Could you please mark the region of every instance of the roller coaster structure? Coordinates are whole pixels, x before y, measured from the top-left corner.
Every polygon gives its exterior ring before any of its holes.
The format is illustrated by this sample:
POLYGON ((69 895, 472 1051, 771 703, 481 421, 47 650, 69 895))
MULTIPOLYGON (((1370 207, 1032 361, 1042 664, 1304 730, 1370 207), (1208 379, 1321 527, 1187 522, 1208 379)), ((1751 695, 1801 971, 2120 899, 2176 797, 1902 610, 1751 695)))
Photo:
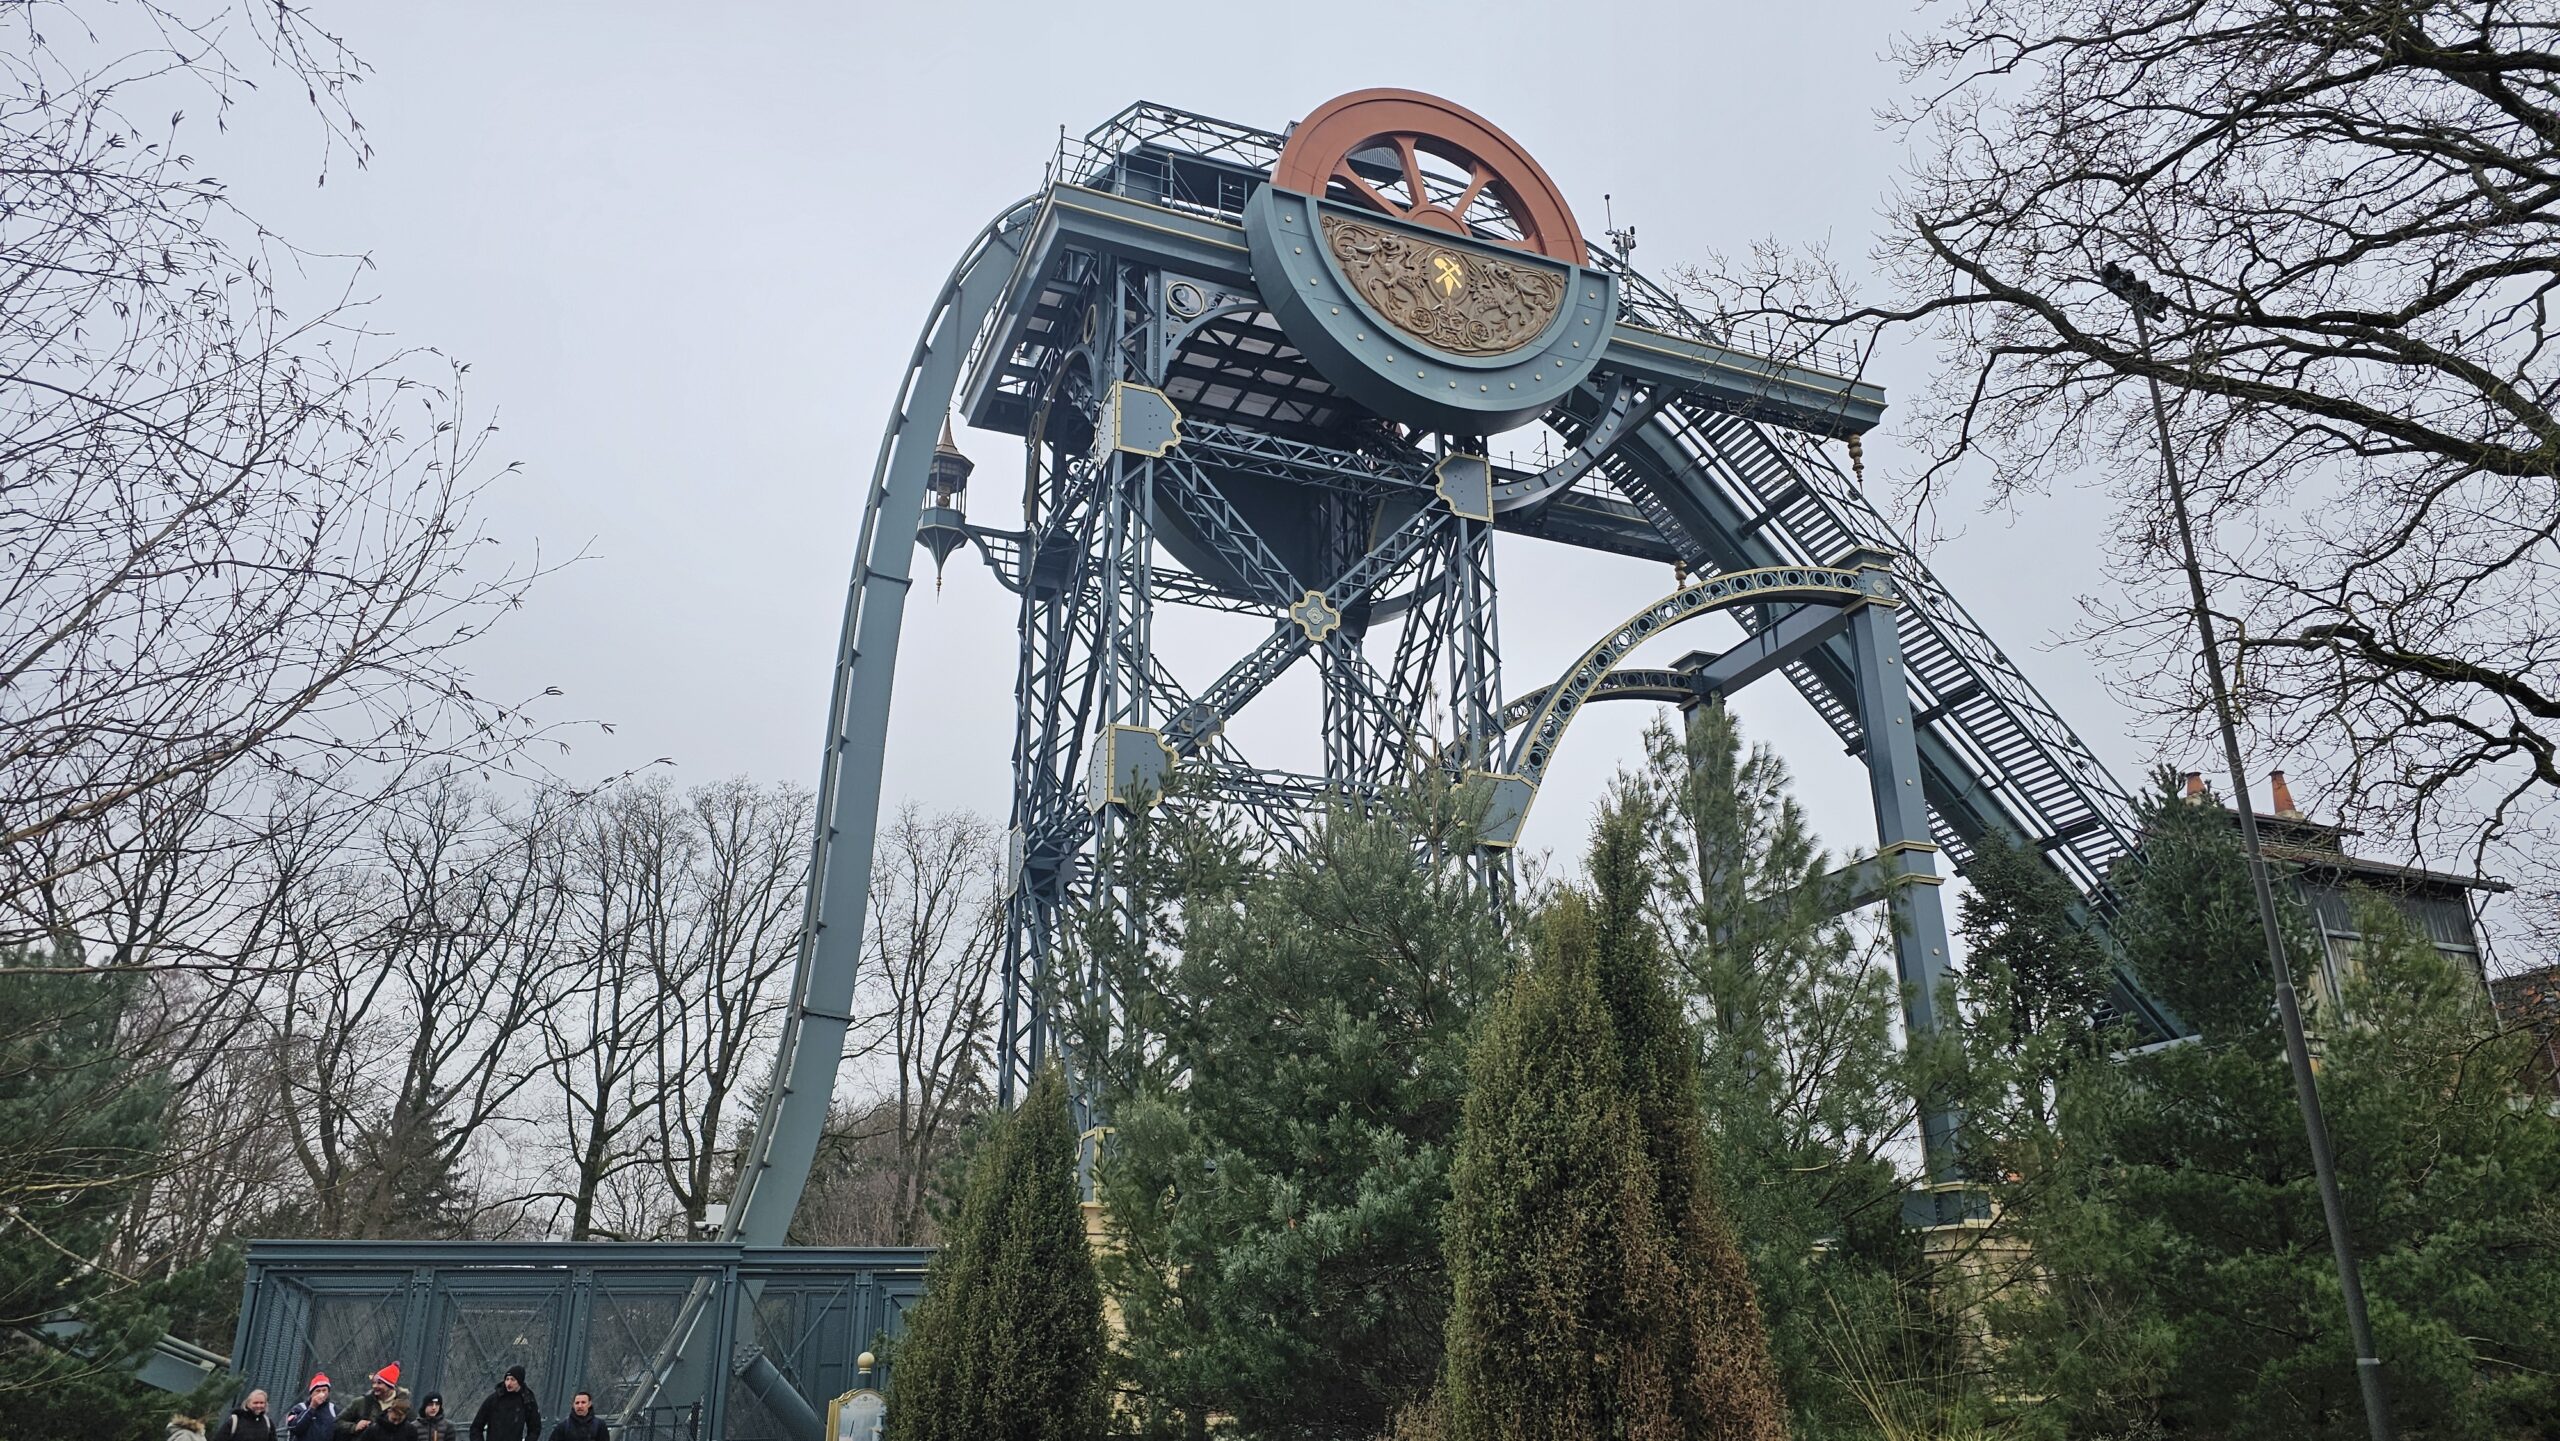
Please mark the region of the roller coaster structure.
MULTIPOLYGON (((1142 103, 1057 150, 1040 191, 997 216, 964 251, 917 344, 871 479, 828 722, 816 868, 790 1032, 728 1224, 735 1240, 778 1243, 805 1178, 849 1013, 900 618, 920 544, 937 563, 971 546, 1020 602, 1000 1086, 1007 1097, 1054 1048, 1054 1013, 1067 998, 1111 1009, 1101 976, 1058 974, 1060 917, 1111 892, 1108 836, 1169 787, 1290 846, 1320 806, 1409 778, 1420 757, 1491 789, 1487 849, 1512 841, 1557 740, 1582 704, 1613 698, 1711 699, 1781 671, 1871 772, 1879 849, 1849 877, 1852 900, 1890 903, 1911 1031, 1928 1032, 1947 958, 1938 858, 1961 869, 1985 841, 2032 847, 2101 907, 2108 868, 2133 847, 2132 805, 2093 754, 1826 454, 1823 440, 1860 435, 1882 417, 1882 391, 1822 357, 1757 349, 1704 321, 1614 253, 1586 245, 1557 187, 1517 143, 1460 106, 1408 91, 1363 91, 1326 103, 1284 135, 1142 103), (1675 567, 1694 579, 1617 629, 1555 684, 1505 704, 1491 537, 1513 532, 1675 567), (1256 766, 1225 734, 1228 722, 1302 658, 1322 679, 1321 774, 1256 766), (1160 606, 1204 607, 1267 621, 1266 637, 1203 685, 1180 679, 1152 643, 1160 606), (1029 456, 1019 530, 968 520, 968 465, 947 442, 951 409, 976 428, 1024 436, 1029 456), (1618 671, 1617 659, 1661 628, 1714 609, 1739 619, 1745 642, 1666 670, 1618 671), (1485 439, 1535 420, 1565 442, 1562 458, 1533 472, 1491 464, 1485 439)), ((2122 982, 2112 1004, 2165 1035, 2175 1020, 2122 982)), ((1949 1116, 1923 1122, 1932 1174, 1945 1178, 1949 1116)))
MULTIPOLYGON (((1114 839, 1154 804, 1209 806, 1281 847, 1300 845, 1314 816, 1435 768, 1482 798, 1478 864, 1493 890, 1562 738, 1583 706, 1620 699, 1708 703, 1779 672, 1868 767, 1879 843, 1840 877, 1840 903, 1889 905, 1910 1034, 1933 1031, 1949 955, 1937 884, 1988 843, 2031 847, 2105 914, 2109 870, 2134 847, 2133 806, 2093 755, 1824 450, 1877 424, 1885 396, 1842 363, 1725 333, 1581 232, 1561 191, 1518 143, 1456 104, 1408 91, 1361 91, 1324 104, 1283 134, 1140 103, 1057 149, 1038 191, 1001 211, 963 250, 914 344, 868 484, 829 701, 807 915, 776 1066, 717 1242, 532 1246, 265 1243, 253 1248, 236 1364, 279 1375, 340 1360, 359 1328, 448 1390, 509 1355, 581 1377, 626 1433, 817 1439, 824 1402, 921 1283, 922 1252, 795 1252, 787 1233, 817 1151, 852 1013, 901 624, 920 548, 940 567, 965 546, 1020 600, 998 1089, 1007 1101, 1047 1057, 1090 1066, 1091 1029, 1060 1046, 1059 1014, 1115 1015, 1105 977, 1065 964, 1064 922, 1121 894, 1114 839), (1493 539, 1506 532, 1644 561, 1680 578, 1670 592, 1601 636, 1567 671, 1505 696, 1493 539), (1255 765, 1227 727, 1301 660, 1320 680, 1320 772, 1255 765), (969 519, 970 464, 949 440, 953 412, 977 429, 1023 436, 1027 461, 1018 529, 969 519), (1184 679, 1154 645, 1154 616, 1167 605, 1249 617, 1259 638, 1215 675, 1184 679), (1652 669, 1621 664, 1663 630, 1714 612, 1739 621, 1741 641, 1652 669), (1530 470, 1494 464, 1489 439, 1535 423, 1551 431, 1557 458, 1530 470)), ((1929 1187, 1906 1215, 1947 1220, 1956 1116, 1919 1102, 1929 1187)), ((2174 1036, 2178 1023, 2121 977, 2109 1004, 2146 1030, 2174 1036)))

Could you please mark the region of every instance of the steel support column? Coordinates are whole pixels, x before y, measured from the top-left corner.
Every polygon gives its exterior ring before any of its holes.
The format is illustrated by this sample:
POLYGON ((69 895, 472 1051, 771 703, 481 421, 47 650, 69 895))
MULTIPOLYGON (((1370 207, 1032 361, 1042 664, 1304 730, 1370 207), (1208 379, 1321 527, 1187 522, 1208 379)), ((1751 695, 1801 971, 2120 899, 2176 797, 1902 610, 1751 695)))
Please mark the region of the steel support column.
MULTIPOLYGON (((1950 965, 1948 937, 1926 801, 1894 606, 1871 600, 1852 611, 1848 628, 1878 834, 1877 863, 1885 882, 1908 1044, 1915 1052, 1927 1046, 1941 1029, 1950 965)), ((1924 1160, 1932 1184, 1956 1181, 1956 1135, 1961 1116, 1926 1094, 1919 1098, 1924 1160)), ((1890 554, 1859 550, 1847 563, 1881 570, 1890 569, 1890 554)))

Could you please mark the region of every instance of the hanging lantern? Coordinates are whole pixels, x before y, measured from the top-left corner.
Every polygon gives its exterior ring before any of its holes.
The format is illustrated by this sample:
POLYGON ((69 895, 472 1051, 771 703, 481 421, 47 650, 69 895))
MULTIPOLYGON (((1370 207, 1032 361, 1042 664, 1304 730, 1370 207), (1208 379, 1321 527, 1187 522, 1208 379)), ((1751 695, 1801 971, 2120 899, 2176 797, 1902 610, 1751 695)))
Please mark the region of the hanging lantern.
POLYGON ((918 520, 917 541, 932 555, 936 568, 936 590, 940 590, 945 562, 968 538, 965 519, 967 482, 975 466, 955 445, 950 422, 946 415, 939 440, 932 455, 927 480, 927 503, 918 520))

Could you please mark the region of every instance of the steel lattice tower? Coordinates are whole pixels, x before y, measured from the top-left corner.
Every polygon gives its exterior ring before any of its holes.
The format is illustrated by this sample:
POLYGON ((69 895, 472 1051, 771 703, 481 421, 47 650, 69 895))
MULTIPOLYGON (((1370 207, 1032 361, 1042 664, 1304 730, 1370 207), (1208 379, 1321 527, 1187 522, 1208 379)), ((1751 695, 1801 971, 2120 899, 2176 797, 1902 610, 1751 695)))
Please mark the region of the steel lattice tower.
MULTIPOLYGON (((1870 770, 1878 848, 1842 876, 1850 905, 1888 904, 1911 1033, 1933 1030, 1949 955, 1937 885, 1986 841, 2033 848, 2104 911, 2108 869, 2133 849, 2132 805, 2092 754, 1822 449, 1878 423, 1883 392, 1822 356, 1760 350, 1702 320, 1612 252, 1587 245, 1559 188, 1516 142, 1462 107, 1409 91, 1363 91, 1322 105, 1284 135, 1143 103, 1057 149, 1041 188, 994 220, 966 251, 928 318, 874 469, 831 705, 812 901, 795 1010, 729 1228, 741 1240, 779 1240, 808 1169, 850 1004, 899 624, 919 544, 938 566, 970 547, 1019 600, 1000 1088, 1007 1099, 1056 1047, 1060 1013, 1112 1016, 1128 1001, 1061 942, 1069 914, 1112 914, 1129 830, 1157 802, 1211 807, 1286 848, 1321 809, 1435 768, 1485 797, 1484 870, 1495 877, 1560 740, 1583 705, 1618 698, 1709 704, 1762 676, 1782 673, 1870 770), (1500 653, 1496 531, 1677 567, 1683 583, 1606 634, 1562 677, 1506 677, 1500 653), (1257 765, 1227 725, 1302 662, 1321 682, 1315 771, 1257 765), (948 441, 953 412, 974 429, 1021 436, 1028 456, 1018 528, 969 518, 970 465, 948 441), (1179 675, 1155 644, 1167 606, 1248 617, 1260 638, 1214 672, 1179 675), (1743 642, 1649 670, 1619 664, 1661 630, 1712 612, 1740 622, 1743 642), (1487 440, 1536 421, 1562 441, 1563 455, 1531 471, 1493 465, 1487 440)), ((1953 1116, 1922 1101, 1932 1177, 1948 1180, 1953 1116)), ((2165 1036, 2177 1022, 2123 981, 2112 1003, 2165 1036)))
MULTIPOLYGON (((592 1373, 613 1416, 821 1441, 825 1399, 854 1384, 853 1353, 923 1284, 921 1252, 799 1252, 784 1245, 822 1136, 853 1007, 900 634, 920 547, 938 568, 966 546, 1020 599, 1000 1086, 1007 1099, 1058 1042, 1060 1013, 1113 1018, 1130 1002, 1061 942, 1069 916, 1134 916, 1123 859, 1131 834, 1157 804, 1207 807, 1287 848, 1323 807, 1435 769, 1483 802, 1478 865, 1492 882, 1576 714, 1599 700, 1707 703, 1781 673, 1869 770, 1878 845, 1837 879, 1848 905, 1888 905, 1909 1033, 1934 1030, 1948 954, 1937 884, 1987 844, 2028 847, 2078 887, 2103 922, 2110 870, 2133 851, 2132 805, 2079 739, 1822 449, 1879 421, 1883 393, 1820 355, 1775 354, 1707 324, 1613 253, 1587 246, 1558 187, 1515 141, 1457 105, 1406 91, 1364 91, 1322 105, 1284 135, 1142 103, 1058 150, 1037 191, 1003 211, 966 246, 924 321, 870 476, 827 715, 807 914, 778 1059, 716 1244, 350 1248, 255 1257, 242 1341, 295 1357, 334 1296, 392 1296, 433 1382, 449 1341, 486 1308, 562 1320, 548 1353, 592 1373), (1673 590, 1606 631, 1560 676, 1504 674, 1495 533, 1624 556, 1681 576, 1673 590), (1227 726, 1297 665, 1317 676, 1311 771, 1257 765, 1227 726), (1028 457, 1017 528, 969 517, 972 470, 948 428, 954 414, 975 429, 1021 437, 1028 457), (1178 675, 1155 639, 1168 607, 1241 617, 1245 639, 1222 665, 1178 675), (1738 621, 1739 643, 1639 668, 1639 646, 1709 613, 1738 621), (1489 440, 1541 422, 1564 452, 1532 470, 1493 465, 1489 440)), ((1960 1117, 1917 1097, 1931 1181, 1905 1215, 1925 1225, 1963 1208, 1949 1144, 1960 1117)), ((2122 980, 2111 1003, 2158 1036, 2178 1034, 2177 1020, 2122 980)), ((1109 1061, 1110 1037, 1080 1023, 1084 1067, 1109 1061)))

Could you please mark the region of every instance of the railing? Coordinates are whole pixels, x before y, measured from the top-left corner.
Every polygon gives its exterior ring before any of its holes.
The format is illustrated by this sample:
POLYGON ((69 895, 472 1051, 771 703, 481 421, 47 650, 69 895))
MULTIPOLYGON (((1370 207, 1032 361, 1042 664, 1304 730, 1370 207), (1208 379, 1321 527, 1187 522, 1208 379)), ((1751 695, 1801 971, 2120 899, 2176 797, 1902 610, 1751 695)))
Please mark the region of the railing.
POLYGON ((252 1242, 232 1369, 245 1383, 290 1396, 314 1370, 358 1375, 396 1358, 413 1391, 441 1390, 457 1411, 475 1404, 508 1365, 525 1365, 548 1418, 564 1412, 572 1390, 589 1389, 618 1437, 644 1441, 783 1441, 785 1427, 730 1364, 752 1347, 814 1412, 859 1382, 854 1359, 881 1337, 902 1331, 904 1311, 921 1293, 929 1250, 898 1248, 760 1248, 721 1243, 625 1243, 311 1242, 252 1242), (653 1359, 693 1288, 707 1285, 713 1298, 692 1347, 662 1384, 648 1380, 653 1359))

